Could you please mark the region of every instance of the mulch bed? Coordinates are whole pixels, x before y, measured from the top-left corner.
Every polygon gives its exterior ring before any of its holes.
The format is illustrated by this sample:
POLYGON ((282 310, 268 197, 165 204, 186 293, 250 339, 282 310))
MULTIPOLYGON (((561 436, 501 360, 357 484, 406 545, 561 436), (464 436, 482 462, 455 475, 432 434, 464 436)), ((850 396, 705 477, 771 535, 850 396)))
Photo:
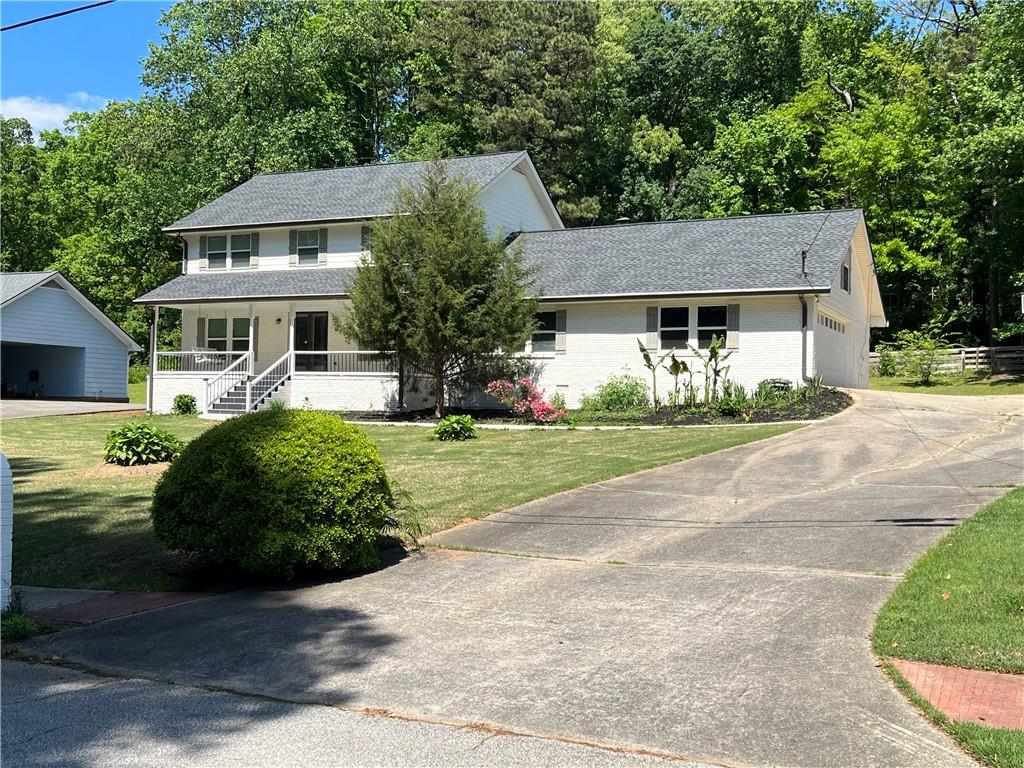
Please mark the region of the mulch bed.
MULTIPOLYGON (((572 423, 578 426, 589 425, 634 425, 638 426, 765 423, 821 419, 844 410, 852 403, 852 398, 844 392, 826 388, 813 398, 799 400, 786 405, 756 410, 750 413, 750 418, 722 416, 715 412, 688 412, 684 410, 664 408, 656 412, 640 414, 622 414, 606 412, 589 414, 575 413, 572 423)), ((436 421, 432 408, 411 411, 387 413, 381 412, 346 412, 342 415, 349 421, 410 423, 436 421)), ((477 423, 492 424, 518 424, 523 423, 510 417, 508 409, 475 409, 449 408, 448 414, 469 414, 477 423)))

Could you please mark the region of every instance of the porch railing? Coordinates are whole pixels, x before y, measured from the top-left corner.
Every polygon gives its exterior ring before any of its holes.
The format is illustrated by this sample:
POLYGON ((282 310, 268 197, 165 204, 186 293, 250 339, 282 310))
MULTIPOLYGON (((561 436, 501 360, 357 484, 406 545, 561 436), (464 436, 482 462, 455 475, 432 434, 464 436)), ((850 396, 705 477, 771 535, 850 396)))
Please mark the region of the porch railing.
POLYGON ((397 372, 397 364, 392 356, 382 357, 380 352, 374 351, 356 350, 358 351, 295 351, 295 373, 354 373, 377 374, 392 374, 397 372))
POLYGON ((179 373, 220 373, 230 368, 240 360, 248 356, 248 352, 237 351, 229 352, 210 350, 196 350, 190 351, 156 352, 156 372, 179 373))
POLYGON ((247 381, 251 372, 251 352, 243 352, 238 359, 212 379, 206 382, 205 410, 209 411, 214 403, 233 388, 247 381))

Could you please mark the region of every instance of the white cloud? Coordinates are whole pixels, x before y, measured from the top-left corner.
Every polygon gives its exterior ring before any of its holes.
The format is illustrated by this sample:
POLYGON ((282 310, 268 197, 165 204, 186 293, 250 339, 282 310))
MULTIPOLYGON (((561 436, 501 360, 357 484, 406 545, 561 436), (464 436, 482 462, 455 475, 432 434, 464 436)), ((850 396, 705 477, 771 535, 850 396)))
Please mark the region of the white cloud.
POLYGON ((107 103, 107 99, 79 91, 67 95, 63 101, 57 102, 38 97, 18 96, 0 99, 0 112, 5 118, 20 117, 28 120, 37 135, 39 131, 62 127, 65 119, 74 111, 91 111, 101 108, 107 103))

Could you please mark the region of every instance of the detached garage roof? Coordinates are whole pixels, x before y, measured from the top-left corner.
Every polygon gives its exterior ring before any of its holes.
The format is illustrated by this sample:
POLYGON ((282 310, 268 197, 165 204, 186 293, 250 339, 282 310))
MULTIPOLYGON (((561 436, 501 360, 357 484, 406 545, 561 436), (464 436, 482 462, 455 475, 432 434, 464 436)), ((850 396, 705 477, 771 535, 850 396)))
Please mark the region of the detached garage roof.
POLYGON ((14 272, 0 273, 0 309, 7 307, 42 287, 64 290, 113 335, 132 352, 138 352, 142 349, 136 342, 73 286, 63 275, 56 271, 46 271, 44 272, 14 272))
MULTIPOLYGON (((402 186, 416 184, 421 178, 429 163, 420 161, 265 174, 254 177, 183 218, 164 228, 165 232, 279 224, 356 220, 385 216, 392 213, 395 195, 402 186)), ((523 161, 530 162, 528 152, 517 151, 484 155, 450 158, 442 161, 449 173, 481 188, 523 161)))
POLYGON ((829 291, 863 215, 860 209, 830 211, 626 224, 523 233, 515 242, 522 248, 525 262, 536 267, 544 298, 569 298, 759 292, 829 291), (807 249, 806 276, 801 271, 801 251, 807 249))

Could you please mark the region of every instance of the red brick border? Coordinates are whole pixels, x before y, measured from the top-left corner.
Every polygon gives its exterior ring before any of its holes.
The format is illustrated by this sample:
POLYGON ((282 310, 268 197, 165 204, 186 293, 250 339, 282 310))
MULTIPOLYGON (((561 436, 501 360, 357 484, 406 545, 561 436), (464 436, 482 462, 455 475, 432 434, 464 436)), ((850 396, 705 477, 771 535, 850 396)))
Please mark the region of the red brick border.
POLYGON ((920 695, 952 721, 970 722, 993 727, 1024 730, 1024 675, 975 670, 892 658, 892 663, 920 695))

